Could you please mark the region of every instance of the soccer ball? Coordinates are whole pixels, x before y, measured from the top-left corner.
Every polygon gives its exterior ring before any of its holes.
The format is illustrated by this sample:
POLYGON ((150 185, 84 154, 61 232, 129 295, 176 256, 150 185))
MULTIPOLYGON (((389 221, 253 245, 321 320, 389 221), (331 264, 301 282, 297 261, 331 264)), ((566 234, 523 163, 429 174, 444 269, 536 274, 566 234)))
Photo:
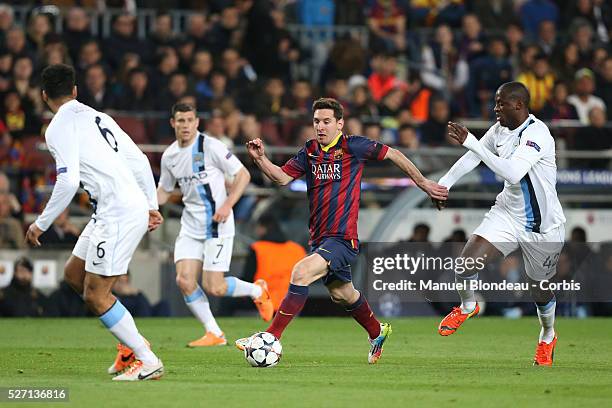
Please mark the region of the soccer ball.
POLYGON ((273 335, 267 332, 258 332, 251 336, 244 350, 245 357, 251 366, 256 367, 272 367, 278 364, 282 355, 282 346, 279 340, 273 335))

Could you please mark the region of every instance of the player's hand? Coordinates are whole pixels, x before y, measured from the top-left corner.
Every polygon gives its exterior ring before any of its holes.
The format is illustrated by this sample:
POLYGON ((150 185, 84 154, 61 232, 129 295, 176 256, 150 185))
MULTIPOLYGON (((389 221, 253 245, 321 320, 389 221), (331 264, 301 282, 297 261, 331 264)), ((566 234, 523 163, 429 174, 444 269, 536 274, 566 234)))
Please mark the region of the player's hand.
POLYGON ((433 181, 427 179, 420 188, 424 191, 433 199, 442 201, 446 201, 448 197, 448 189, 444 186, 440 185, 433 181))
POLYGON ((445 200, 438 200, 433 198, 431 199, 435 207, 439 210, 445 209, 447 205, 447 201, 445 200))
POLYGON ((26 233, 25 240, 25 242, 35 247, 40 247, 41 245, 39 238, 43 233, 45 231, 43 231, 34 223, 32 223, 29 227, 26 233))
POLYGON ((232 208, 229 206, 224 204, 224 205, 219 208, 213 216, 213 221, 220 223, 224 223, 228 218, 230 215, 232 208))
POLYGON ((263 157, 264 155, 264 146, 263 141, 259 138, 255 139, 247 142, 246 145, 247 151, 249 155, 253 160, 257 160, 263 157))
POLYGON ((148 231, 151 232, 158 228, 164 221, 164 219, 160 212, 157 210, 149 210, 149 214, 148 231))
POLYGON ((448 133, 450 137, 462 145, 466 139, 468 135, 468 131, 466 127, 450 121, 448 123, 448 133))

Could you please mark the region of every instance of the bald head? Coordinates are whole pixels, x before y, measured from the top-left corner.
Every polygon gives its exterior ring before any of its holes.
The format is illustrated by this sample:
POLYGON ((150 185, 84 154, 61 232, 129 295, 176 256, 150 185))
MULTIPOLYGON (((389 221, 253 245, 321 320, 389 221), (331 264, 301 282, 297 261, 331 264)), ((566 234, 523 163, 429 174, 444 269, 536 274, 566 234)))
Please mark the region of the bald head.
POLYGON ((518 101, 522 102, 523 106, 528 107, 530 103, 530 95, 528 90, 523 83, 514 81, 515 82, 508 82, 501 85, 498 91, 503 94, 507 100, 518 101))

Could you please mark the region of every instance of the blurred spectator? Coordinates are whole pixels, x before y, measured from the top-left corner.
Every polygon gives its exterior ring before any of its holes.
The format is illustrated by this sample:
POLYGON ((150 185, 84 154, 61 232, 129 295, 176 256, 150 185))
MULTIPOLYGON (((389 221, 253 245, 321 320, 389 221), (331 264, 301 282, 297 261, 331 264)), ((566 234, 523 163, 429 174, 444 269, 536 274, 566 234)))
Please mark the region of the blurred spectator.
POLYGON ((324 83, 331 78, 348 78, 354 75, 361 75, 367 66, 368 60, 367 52, 364 48, 359 40, 349 35, 343 35, 334 42, 330 51, 326 62, 322 70, 322 82, 324 83))
POLYGON ((35 53, 40 53, 44 46, 46 35, 51 32, 51 23, 48 14, 37 14, 33 13, 30 17, 27 30, 27 42, 30 50, 35 53))
POLYGON ((14 60, 13 71, 13 78, 12 87, 17 91, 23 105, 29 111, 42 112, 43 104, 40 94, 40 90, 34 86, 32 77, 33 69, 33 63, 31 59, 27 57, 19 57, 14 60))
POLYGON ((590 69, 584 68, 575 73, 575 87, 574 85, 575 94, 568 96, 568 102, 573 105, 576 109, 579 119, 582 124, 589 125, 589 113, 593 107, 597 107, 605 110, 606 106, 602 99, 592 94, 595 88, 594 75, 590 69))
POLYGON ((612 56, 608 56, 604 61, 601 66, 597 82, 597 87, 594 94, 602 99, 607 107, 612 107, 612 56))
POLYGON ((477 15, 469 12, 468 14, 464 15, 462 21, 462 33, 459 53, 465 57, 468 63, 472 62, 473 60, 486 54, 485 45, 485 36, 480 22, 477 15))
POLYGON ((128 269, 128 274, 120 275, 113 286, 113 293, 118 299, 133 316, 142 317, 149 317, 154 313, 150 303, 144 294, 130 283, 130 273, 128 269))
POLYGON ((182 72, 189 72, 191 68, 192 63, 195 50, 195 44, 194 40, 188 37, 181 37, 177 42, 176 50, 179 57, 179 70, 182 72))
POLYGON ((12 75, 13 57, 11 53, 5 48, 0 49, 0 92, 4 92, 11 87, 12 80, 12 75))
POLYGON ((88 67, 85 72, 84 82, 84 86, 77 88, 79 92, 78 100, 85 104, 86 104, 99 111, 103 111, 112 107, 115 101, 115 100, 107 84, 107 76, 102 65, 98 64, 93 64, 88 67))
POLYGON ((274 73, 287 81, 292 80, 292 74, 291 72, 293 64, 299 61, 302 55, 302 52, 297 41, 294 38, 286 26, 285 15, 283 11, 279 9, 273 9, 271 12, 271 16, 275 27, 278 45, 277 52, 277 64, 274 73))
POLYGON ((413 231, 411 236, 408 240, 408 242, 419 242, 423 243, 425 242, 429 242, 429 238, 430 228, 426 223, 418 223, 413 227, 413 231))
POLYGON ((154 110, 155 108, 155 100, 154 95, 149 85, 149 77, 147 71, 141 67, 136 67, 130 71, 128 77, 127 88, 123 95, 118 99, 114 106, 116 108, 120 110, 140 112, 154 110))
POLYGON ((38 117, 33 110, 26 104, 22 104, 22 100, 19 95, 18 91, 14 89, 10 89, 4 96, 2 115, 2 119, 10 132, 12 137, 16 140, 22 139, 25 136, 39 135, 41 130, 41 123, 38 117))
POLYGON ((253 100, 255 92, 255 82, 257 77, 251 65, 242 57, 237 49, 233 48, 228 48, 223 51, 221 58, 221 66, 226 78, 226 93, 234 99, 242 111, 249 112, 253 112, 253 100))
POLYGON ((500 85, 512 79, 512 67, 510 61, 507 57, 507 51, 505 43, 501 37, 493 37, 489 40, 487 55, 477 59, 471 64, 471 78, 469 91, 467 95, 469 115, 475 117, 483 117, 485 118, 490 117, 494 103, 494 95, 500 85))
POLYGON ((14 11, 11 5, 2 3, 0 6, 0 44, 5 44, 6 35, 9 29, 13 26, 14 22, 14 11))
POLYGON ((564 47, 560 53, 558 53, 555 59, 555 71, 557 75, 557 78, 567 83, 573 83, 576 73, 580 67, 579 55, 578 52, 578 46, 574 43, 569 43, 564 47))
MULTIPOLYGON (((606 150, 612 148, 612 138, 610 134, 610 130, 605 128, 606 120, 606 111, 599 107, 593 107, 589 112, 589 125, 583 128, 578 129, 575 136, 575 148, 579 150, 606 150)), ((605 169, 609 168, 610 159, 602 160, 601 159, 581 160, 577 159, 572 161, 572 166, 575 167, 605 169)))
POLYGON ((71 7, 68 11, 65 22, 66 25, 63 31, 62 36, 64 44, 67 46, 70 56, 73 61, 78 61, 82 46, 92 39, 92 36, 90 32, 90 18, 86 11, 81 7, 71 7))
POLYGON ((384 51, 397 52, 405 51, 406 43, 406 21, 405 12, 396 0, 373 0, 369 6, 368 15, 368 27, 370 31, 370 49, 376 52, 384 51))
POLYGON ((75 69, 77 70, 77 86, 81 85, 84 82, 85 72, 87 68, 95 64, 99 64, 105 68, 105 72, 110 73, 110 67, 106 66, 104 60, 103 62, 102 53, 99 44, 96 40, 90 40, 85 42, 84 42, 79 51, 79 55, 76 61, 75 69))
POLYGON ((45 310, 45 316, 54 317, 84 317, 91 313, 88 310, 81 296, 64 280, 62 280, 59 285, 58 289, 51 293, 47 300, 45 310))
POLYGON ((610 36, 609 31, 611 27, 612 12, 610 3, 603 0, 577 0, 572 2, 566 8, 565 23, 567 24, 571 23, 574 19, 579 18, 588 22, 592 29, 594 31, 598 41, 605 43, 609 42, 610 36))
POLYGON ((351 98, 348 109, 351 115, 357 117, 372 117, 378 115, 376 105, 373 101, 368 86, 361 85, 353 88, 351 94, 351 98))
POLYGON ((537 43, 541 50, 546 56, 550 57, 556 51, 557 43, 557 38, 556 27, 554 22, 549 20, 545 20, 540 22, 538 29, 538 39, 537 43))
POLYGON ((521 25, 517 22, 511 22, 508 26, 505 32, 505 37, 507 49, 507 57, 511 64, 513 70, 511 74, 514 79, 520 73, 520 56, 524 38, 524 32, 521 25))
POLYGON ((465 230, 461 229, 456 229, 454 230, 453 230, 450 236, 443 241, 446 242, 450 242, 463 243, 467 242, 467 236, 465 230))
POLYGON ((255 231, 256 241, 251 244, 244 267, 243 278, 249 281, 255 281, 263 278, 268 284, 268 289, 276 312, 288 289, 293 266, 307 254, 304 248, 297 243, 288 239, 283 232, 277 220, 271 215, 264 215, 256 221, 255 231))
POLYGON ((33 271, 33 267, 32 262, 27 258, 23 257, 16 260, 14 267, 14 273, 12 281, 10 285, 4 289, 0 289, 0 316, 5 317, 41 317, 44 313, 45 297, 41 292, 32 287, 33 271))
POLYGON ((158 62, 155 70, 153 71, 151 81, 155 90, 164 89, 167 87, 170 76, 178 70, 179 65, 179 61, 177 53, 175 49, 171 47, 167 47, 158 53, 158 62))
POLYGON ((536 44, 532 43, 528 43, 521 47, 519 62, 518 66, 514 67, 516 72, 518 72, 517 76, 524 72, 528 72, 532 70, 534 65, 536 56, 540 55, 540 49, 536 44))
POLYGON ((171 15, 167 12, 162 11, 156 15, 152 31, 148 37, 151 42, 156 49, 160 47, 171 47, 175 41, 176 37, 172 30, 172 19, 171 15))
POLYGON ((527 35, 534 39, 537 37, 538 27, 542 21, 551 21, 557 24, 559 20, 559 11, 556 4, 549 0, 528 0, 523 3, 519 10, 519 14, 524 28, 527 35))
POLYGON ((258 112, 258 116, 265 118, 273 117, 279 115, 284 104, 285 86, 280 78, 269 78, 266 83, 263 94, 259 96, 257 105, 258 112))
POLYGON ((208 101, 213 98, 213 92, 210 83, 210 77, 213 67, 212 55, 207 50, 199 50, 194 53, 189 76, 190 88, 194 90, 198 99, 199 105, 203 105, 205 101, 208 101))
POLYGON ((207 119, 205 123, 205 130, 206 134, 216 138, 223 142, 227 146, 229 150, 233 149, 234 145, 234 141, 226 135, 226 131, 224 119, 219 112, 213 112, 210 118, 207 119))
POLYGON ((284 106, 285 109, 283 113, 289 117, 304 116, 310 114, 313 102, 311 84, 306 80, 296 80, 292 85, 290 94, 284 106))
POLYGON ((478 17, 484 28, 488 30, 493 29, 506 29, 511 22, 515 19, 513 0, 472 0, 472 10, 478 17))
POLYGON ((35 53, 30 50, 26 47, 26 36, 22 28, 14 26, 8 30, 7 35, 6 33, 5 47, 10 51, 14 58, 24 56, 28 57, 32 59, 35 57, 35 53))
POLYGON ((568 102, 567 99, 569 94, 568 85, 562 81, 557 81, 554 86, 552 91, 552 95, 550 99, 540 112, 539 117, 543 120, 578 119, 577 113, 575 107, 568 102))
POLYGON ((15 195, 11 191, 10 181, 8 177, 5 173, 0 171, 0 196, 4 196, 8 199, 9 209, 9 213, 11 217, 19 218, 22 211, 21 205, 19 201, 15 195))
MULTIPOLYGON (((363 125, 359 119, 355 117, 347 118, 346 117, 343 132, 348 135, 363 135, 363 125)), ((302 129, 303 132, 309 135, 304 141, 302 137, 299 139, 303 140, 304 142, 311 138, 312 132, 312 128, 309 126, 303 126, 302 129)))
POLYGON ((80 234, 80 230, 72 224, 69 219, 69 211, 67 207, 55 220, 49 229, 40 236, 40 241, 44 246, 46 248, 62 248, 71 249, 76 243, 80 234))
POLYGON ((593 30, 588 21, 582 18, 574 19, 570 28, 570 35, 573 43, 576 44, 578 51, 578 60, 580 65, 584 67, 591 67, 591 62, 593 55, 593 30))
POLYGON ((208 35, 209 25, 207 20, 207 16, 203 13, 197 13, 197 12, 190 15, 187 22, 186 33, 187 37, 194 43, 198 49, 207 48, 209 47, 208 35))
POLYGON ((547 56, 544 54, 540 54, 535 57, 532 70, 522 73, 518 76, 517 81, 522 83, 526 86, 530 93, 530 110, 537 115, 544 106, 551 96, 555 80, 554 74, 551 72, 547 56))
POLYGON ((136 37, 135 17, 126 13, 117 16, 113 22, 113 31, 109 38, 105 40, 105 56, 110 66, 114 69, 119 68, 122 63, 123 58, 126 53, 131 53, 139 55, 142 61, 147 62, 150 60, 150 48, 148 44, 136 37))
POLYGON ((220 18, 214 22, 212 27, 208 34, 210 39, 211 51, 215 56, 221 55, 225 49, 239 46, 241 32, 240 31, 240 15, 239 10, 235 7, 227 7, 222 10, 220 18))
POLYGON ((450 109, 447 101, 440 97, 433 97, 431 100, 430 115, 429 119, 419 127, 419 131, 421 143, 428 146, 438 146, 446 144, 447 136, 447 124, 450 118, 450 109))
POLYGON ((398 146, 401 147, 407 148, 411 150, 417 150, 420 144, 418 138, 417 133, 414 127, 406 124, 407 125, 403 125, 399 128, 398 135, 398 146))
POLYGON ((377 103, 381 101, 382 97, 394 88, 406 85, 397 76, 397 56, 392 53, 381 53, 374 56, 371 61, 372 73, 368 79, 368 85, 373 101, 377 103))
POLYGON ((409 123, 419 124, 427 120, 429 116, 429 112, 430 100, 432 93, 430 89, 424 86, 420 78, 420 74, 414 70, 410 70, 408 77, 408 83, 407 88, 406 103, 409 109, 410 117, 409 123))
POLYGON ((368 122, 364 122, 363 127, 364 131, 364 136, 370 139, 375 141, 379 141, 381 140, 381 136, 382 130, 380 124, 376 121, 366 121, 368 122))
POLYGON ((162 91, 163 97, 158 100, 158 106, 157 110, 166 111, 164 112, 170 111, 171 107, 183 96, 188 92, 188 83, 187 78, 184 73, 178 72, 174 72, 170 77, 167 88, 166 90, 162 91))
POLYGON ((455 45, 452 31, 448 25, 440 25, 435 32, 435 38, 433 42, 423 47, 422 55, 423 67, 421 77, 425 85, 443 94, 450 99, 452 95, 456 95, 463 90, 466 85, 469 78, 469 67, 463 56, 459 52, 455 45))
POLYGON ((271 16, 271 6, 269 0, 237 0, 236 4, 241 13, 244 17, 246 24, 246 28, 243 36, 242 49, 242 53, 253 66, 258 76, 266 78, 278 75, 282 77, 287 77, 286 73, 277 71, 280 64, 279 57, 279 38, 277 29, 271 16))
POLYGON ((464 0, 410 0, 411 8, 411 15, 416 23, 427 26, 434 26, 440 24, 447 24, 453 27, 459 27, 461 19, 465 11, 464 0))

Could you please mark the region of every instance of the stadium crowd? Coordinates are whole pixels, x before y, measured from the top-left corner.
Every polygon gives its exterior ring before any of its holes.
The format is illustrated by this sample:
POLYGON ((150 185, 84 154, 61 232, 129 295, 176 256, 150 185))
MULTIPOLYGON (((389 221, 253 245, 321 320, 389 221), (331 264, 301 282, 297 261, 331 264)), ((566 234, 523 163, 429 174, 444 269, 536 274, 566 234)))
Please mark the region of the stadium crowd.
MULTIPOLYGON (((410 149, 448 145, 446 122, 451 118, 471 118, 492 121, 493 96, 499 84, 514 79, 524 82, 532 94, 531 110, 543 120, 577 119, 582 125, 575 128, 554 128, 553 133, 569 149, 601 150, 612 147, 611 131, 606 118, 606 106, 612 105, 612 57, 610 53, 612 9, 608 1, 598 0, 553 1, 549 0, 346 0, 338 3, 330 0, 185 0, 177 2, 144 1, 61 1, 58 9, 33 4, 22 26, 16 18, 21 2, 0 3, 0 173, 0 220, 10 234, 3 234, 2 246, 19 247, 17 225, 10 221, 41 210, 46 198, 45 187, 54 183, 55 169, 50 155, 37 149, 50 115, 41 99, 38 78, 45 65, 62 62, 74 65, 78 74, 79 100, 101 110, 110 111, 137 142, 167 144, 174 139, 167 123, 169 108, 177 101, 191 102, 203 114, 205 131, 231 145, 258 137, 275 146, 298 145, 311 136, 310 111, 312 99, 324 94, 341 100, 348 114, 347 131, 410 149), (303 28, 350 26, 368 30, 368 44, 356 34, 338 35, 321 56, 321 47, 298 40, 291 28, 295 23, 303 28), (125 8, 113 17, 108 37, 92 27, 100 24, 100 3, 125 8), (158 12, 143 36, 138 36, 137 11, 155 6, 158 12), (176 7, 188 12, 180 27, 174 27, 176 7), (316 67, 316 72, 299 68, 316 67)), ((570 163, 582 167, 609 167, 608 161, 585 161, 570 163)), ((151 155, 152 166, 159 167, 159 155, 151 155)))

